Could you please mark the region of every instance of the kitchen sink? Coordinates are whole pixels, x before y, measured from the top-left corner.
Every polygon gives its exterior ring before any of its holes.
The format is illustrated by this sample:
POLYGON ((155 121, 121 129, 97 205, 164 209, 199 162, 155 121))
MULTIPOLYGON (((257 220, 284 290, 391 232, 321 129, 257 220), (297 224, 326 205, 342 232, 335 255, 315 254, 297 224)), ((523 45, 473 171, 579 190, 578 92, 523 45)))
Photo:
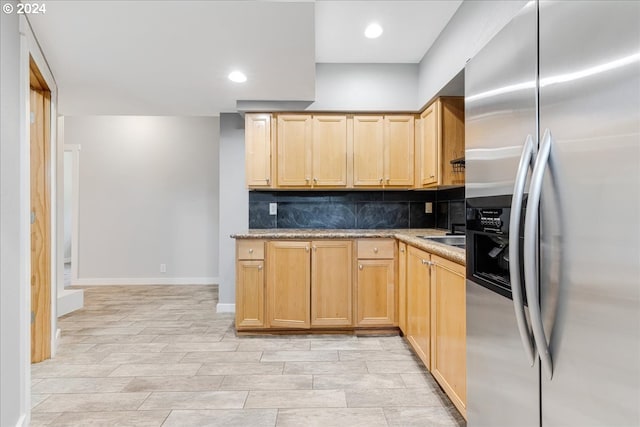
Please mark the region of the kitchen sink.
POLYGON ((426 240, 430 240, 439 243, 456 247, 465 249, 466 243, 466 236, 462 235, 463 236, 454 236, 448 235, 450 236, 417 236, 426 240))

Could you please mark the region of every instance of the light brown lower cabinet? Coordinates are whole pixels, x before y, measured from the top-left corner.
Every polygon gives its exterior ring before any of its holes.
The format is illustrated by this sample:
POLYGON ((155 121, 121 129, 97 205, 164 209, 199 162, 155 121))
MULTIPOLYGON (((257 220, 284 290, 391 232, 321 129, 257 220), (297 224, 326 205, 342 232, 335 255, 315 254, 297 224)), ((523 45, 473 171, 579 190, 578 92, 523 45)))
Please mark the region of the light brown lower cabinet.
POLYGON ((391 239, 363 239, 357 241, 357 269, 355 290, 356 294, 356 326, 364 326, 381 327, 397 325, 396 316, 395 255, 395 241, 391 239))
POLYGON ((463 415, 466 416, 466 308, 465 267, 432 254, 432 263, 431 298, 432 302, 431 315, 431 337, 432 341, 431 372, 463 415))
POLYGON ((310 288, 311 284, 310 269, 311 265, 310 248, 310 242, 302 241, 269 241, 267 245, 267 312, 270 327, 285 328, 310 328, 310 288))
POLYGON ((353 322, 352 309, 352 240, 287 241, 276 241, 267 242, 267 278, 266 293, 268 325, 273 328, 299 328, 303 329, 319 327, 351 326, 353 322))
POLYGON ((412 348, 445 391, 462 415, 466 418, 466 306, 465 267, 407 244, 406 253, 406 327, 405 335, 412 348))
POLYGON ((403 334, 406 334, 407 328, 407 315, 406 311, 407 307, 407 289, 407 245, 403 242, 399 242, 398 245, 398 325, 403 334))
POLYGON ((352 311, 352 269, 353 261, 352 252, 353 242, 348 240, 325 240, 312 242, 311 267, 311 327, 351 326, 353 322, 352 311))
POLYGON ((407 291, 406 295, 407 303, 406 313, 407 317, 407 328, 406 337, 413 349, 428 369, 431 369, 431 273, 430 264, 431 254, 411 246, 407 246, 407 291))
POLYGON ((260 240, 256 241, 249 240, 245 241, 238 241, 236 248, 236 255, 237 259, 236 266, 236 327, 239 329, 256 329, 265 327, 264 274, 264 241, 260 240))

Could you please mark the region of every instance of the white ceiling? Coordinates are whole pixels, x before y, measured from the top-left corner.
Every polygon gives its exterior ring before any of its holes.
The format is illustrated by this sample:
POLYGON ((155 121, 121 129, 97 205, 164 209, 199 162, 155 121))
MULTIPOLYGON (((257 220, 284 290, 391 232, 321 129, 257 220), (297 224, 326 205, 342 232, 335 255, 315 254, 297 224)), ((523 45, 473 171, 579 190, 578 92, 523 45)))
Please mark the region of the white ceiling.
POLYGON ((57 81, 59 92, 59 113, 67 115, 129 114, 136 115, 213 115, 236 110, 236 100, 315 100, 315 62, 376 63, 415 63, 420 60, 462 1, 274 1, 134 0, 124 1, 102 0, 47 1, 46 15, 29 15, 30 22, 57 81), (384 34, 376 40, 365 39, 363 29, 372 19, 384 26, 384 34), (237 68, 247 73, 248 82, 236 85, 227 79, 229 72, 237 68))
POLYGON ((461 4, 463 0, 445 0, 399 1, 317 1, 315 11, 316 33, 316 62, 343 63, 415 63, 419 62, 461 4), (368 39, 363 35, 366 27, 370 22, 376 22, 383 27, 383 33, 378 39, 368 39))

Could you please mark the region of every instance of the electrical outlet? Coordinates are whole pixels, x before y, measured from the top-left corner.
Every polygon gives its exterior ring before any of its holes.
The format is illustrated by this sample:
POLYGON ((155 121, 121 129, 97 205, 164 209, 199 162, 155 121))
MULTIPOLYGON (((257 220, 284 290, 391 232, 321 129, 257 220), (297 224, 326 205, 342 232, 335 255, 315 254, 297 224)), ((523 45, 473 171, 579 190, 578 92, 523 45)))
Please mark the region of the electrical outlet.
POLYGON ((166 264, 160 264, 160 273, 166 273, 166 264))
POLYGON ((269 214, 272 215, 277 215, 277 203, 269 203, 269 214))
POLYGON ((431 202, 425 202, 425 213, 429 214, 433 213, 433 203, 431 202))

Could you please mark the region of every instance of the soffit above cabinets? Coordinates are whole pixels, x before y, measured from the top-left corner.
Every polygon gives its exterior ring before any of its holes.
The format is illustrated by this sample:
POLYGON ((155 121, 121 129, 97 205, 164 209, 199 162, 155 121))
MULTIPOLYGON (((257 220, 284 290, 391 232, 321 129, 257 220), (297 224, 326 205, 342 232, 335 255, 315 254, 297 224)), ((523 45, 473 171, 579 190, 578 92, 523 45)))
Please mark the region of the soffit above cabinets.
POLYGON ((58 84, 60 113, 66 115, 114 114, 139 115, 216 115, 220 112, 235 111, 237 99, 272 100, 313 100, 315 92, 315 61, 314 2, 194 1, 165 0, 161 1, 69 1, 47 2, 46 13, 28 17, 58 84), (247 82, 240 84, 231 82, 227 77, 236 68, 248 76, 247 82))

